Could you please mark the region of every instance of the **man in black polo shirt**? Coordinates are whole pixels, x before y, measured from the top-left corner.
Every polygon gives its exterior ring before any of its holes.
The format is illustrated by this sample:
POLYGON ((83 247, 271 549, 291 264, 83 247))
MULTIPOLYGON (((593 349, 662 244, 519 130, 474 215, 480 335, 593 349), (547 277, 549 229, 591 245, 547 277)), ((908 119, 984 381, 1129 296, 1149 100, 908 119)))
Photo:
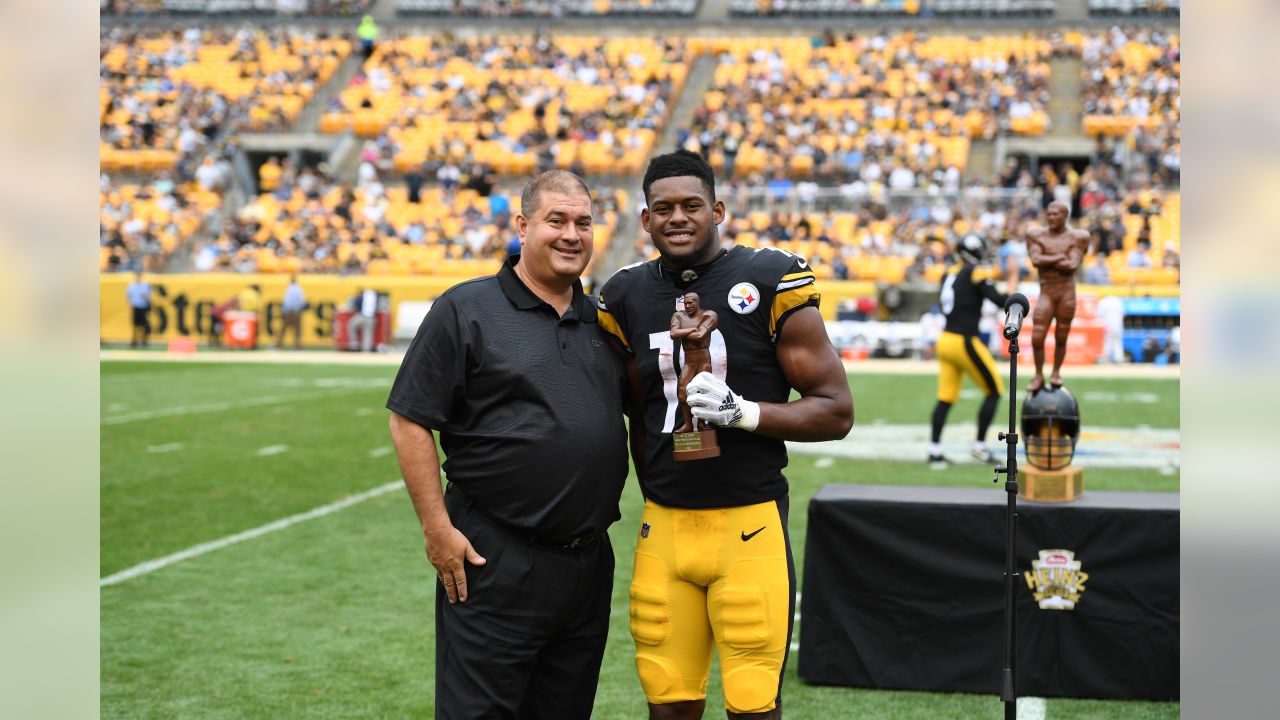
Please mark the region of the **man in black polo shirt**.
POLYGON ((525 186, 516 226, 523 248, 494 276, 467 281, 450 289, 435 302, 408 351, 390 394, 391 430, 405 481, 423 528, 427 555, 439 577, 436 600, 436 718, 590 718, 607 633, 615 560, 605 530, 619 518, 618 503, 628 468, 622 411, 626 385, 623 367, 599 331, 594 304, 584 295, 579 279, 594 250, 590 193, 580 177, 560 170, 539 175, 525 186), (439 459, 432 430, 440 434, 449 486, 442 494, 439 459))

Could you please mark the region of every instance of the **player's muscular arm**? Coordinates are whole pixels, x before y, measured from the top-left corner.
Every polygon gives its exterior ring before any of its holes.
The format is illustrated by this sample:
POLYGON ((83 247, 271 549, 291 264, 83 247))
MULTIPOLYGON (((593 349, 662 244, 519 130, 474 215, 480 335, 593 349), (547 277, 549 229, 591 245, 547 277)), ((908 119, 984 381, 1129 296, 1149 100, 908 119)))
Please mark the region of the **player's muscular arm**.
POLYGON ((439 457, 432 431, 392 411, 390 421, 390 431, 406 486, 423 529, 427 556, 439 575, 451 602, 465 601, 468 595, 465 568, 465 562, 482 566, 486 561, 474 549, 465 536, 453 526, 445 508, 441 482, 439 457))
POLYGON ((611 348, 623 363, 627 379, 626 413, 628 417, 629 442, 632 461, 635 468, 637 477, 645 478, 644 465, 645 452, 644 399, 640 377, 635 367, 635 358, 626 348, 618 337, 610 333, 606 333, 611 348))
POLYGON ((635 368, 635 358, 623 350, 615 340, 613 344, 615 350, 622 359, 627 374, 628 390, 627 412, 631 457, 638 478, 645 478, 645 456, 644 402, 642 388, 639 375, 635 368))
POLYGON ((827 335, 822 317, 817 307, 800 308, 786 320, 776 346, 777 359, 786 378, 802 397, 787 403, 761 403, 759 424, 755 432, 766 436, 795 441, 818 441, 844 438, 852 427, 854 416, 853 402, 843 366, 827 335))

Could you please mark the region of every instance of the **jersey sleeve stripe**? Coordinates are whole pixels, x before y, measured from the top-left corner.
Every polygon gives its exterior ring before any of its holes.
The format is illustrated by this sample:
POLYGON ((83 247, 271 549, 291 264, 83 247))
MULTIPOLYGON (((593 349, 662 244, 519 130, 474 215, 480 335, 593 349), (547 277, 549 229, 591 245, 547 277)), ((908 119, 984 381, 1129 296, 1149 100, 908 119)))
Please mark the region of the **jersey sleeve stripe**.
POLYGON ((808 277, 789 281, 785 281, 779 284, 776 289, 780 293, 797 288, 812 284, 815 282, 815 278, 811 275, 808 277))
POLYGON ((605 330, 617 338, 629 352, 631 349, 617 321, 606 308, 603 302, 599 302, 597 316, 599 325, 605 330))
POLYGON ((769 330, 771 336, 776 338, 777 330, 781 319, 790 312, 798 308, 811 304, 817 306, 820 301, 820 295, 815 287, 810 287, 814 284, 811 278, 801 285, 787 290, 778 292, 774 299, 771 310, 769 330))

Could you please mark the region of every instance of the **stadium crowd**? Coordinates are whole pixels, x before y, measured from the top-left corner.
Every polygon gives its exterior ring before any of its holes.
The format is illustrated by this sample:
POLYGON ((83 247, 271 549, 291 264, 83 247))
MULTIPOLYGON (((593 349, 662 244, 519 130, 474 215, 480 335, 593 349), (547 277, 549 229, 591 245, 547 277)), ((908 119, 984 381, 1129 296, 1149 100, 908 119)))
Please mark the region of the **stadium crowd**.
MULTIPOLYGON (((991 35, 976 39, 911 31, 826 34, 816 38, 641 38, 396 36, 378 41, 347 88, 324 102, 321 130, 364 136, 355 184, 335 183, 324 168, 298 167, 277 157, 261 165, 254 200, 220 226, 190 215, 215 209, 232 179, 227 149, 205 152, 222 129, 286 125, 351 46, 347 40, 292 30, 177 31, 140 34, 118 27, 102 33, 104 171, 132 150, 175 148, 176 162, 128 165, 150 180, 131 189, 103 187, 101 232, 104 269, 156 268, 182 247, 199 270, 407 273, 467 271, 504 254, 512 237, 509 181, 557 166, 589 176, 634 174, 651 154, 693 58, 707 52, 717 59, 714 81, 677 142, 708 157, 719 173, 730 216, 721 229, 725 244, 771 245, 808 255, 824 278, 935 281, 952 258, 948 248, 965 232, 980 231, 994 242, 1003 271, 1033 274, 1025 251, 1024 232, 1052 199, 1070 204, 1074 223, 1092 231, 1096 248, 1084 271, 1089 282, 1176 282, 1180 257, 1177 184, 1180 165, 1178 36, 1153 27, 1117 27, 1104 32, 991 35), (1031 165, 1013 158, 991 178, 966 168, 970 140, 1048 131, 1048 59, 1076 53, 1083 59, 1085 131, 1097 140, 1088 162, 1031 165), (234 68, 233 83, 211 81, 210 61, 234 68), (184 248, 202 227, 218 237, 184 248), (272 102, 272 91, 299 99, 289 107, 272 102), (299 50, 297 63, 280 59, 299 50)), ((602 187, 598 235, 611 239, 626 193, 602 187)), ((636 255, 652 256, 652 248, 637 241, 636 255)))
POLYGON ((1055 0, 730 0, 730 12, 736 15, 777 17, 784 16, 823 16, 830 17, 851 16, 864 18, 917 16, 926 17, 940 16, 997 17, 1050 15, 1055 9, 1055 0))
POLYGON ((838 36, 829 30, 818 43, 805 39, 725 39, 704 42, 719 58, 715 81, 683 142, 692 151, 710 148, 709 160, 724 175, 746 177, 757 185, 785 176, 810 177, 822 184, 841 184, 860 179, 872 186, 883 182, 896 191, 926 185, 926 177, 940 172, 956 188, 968 157, 969 137, 990 138, 1001 132, 1037 135, 1048 129, 1048 59, 1061 37, 989 36, 978 40, 910 32, 838 36))
POLYGON ((1180 15, 1181 0, 1087 0, 1088 11, 1091 15, 1104 16, 1126 16, 1130 17, 1163 15, 1168 16, 1176 16, 1180 15))
POLYGON ((232 14, 345 16, 359 15, 374 5, 372 0, 100 0, 100 10, 102 14, 122 15, 156 15, 170 13, 209 14, 232 14))
POLYGON ((263 29, 246 26, 236 29, 137 30, 119 26, 104 30, 100 37, 100 161, 104 170, 153 171, 172 168, 183 181, 194 175, 193 160, 226 128, 262 131, 286 129, 350 51, 350 41, 329 36, 323 30, 263 29))
POLYGON ((1108 144, 1134 152, 1139 165, 1138 170, 1152 179, 1176 184, 1180 171, 1180 36, 1149 27, 1113 27, 1109 32, 1084 37, 1081 44, 1085 84, 1082 97, 1085 129, 1087 134, 1121 139, 1108 144))
MULTIPOLYGON (((1098 154, 1080 170, 1070 163, 1041 165, 1035 176, 1026 165, 1011 157, 992 184, 976 178, 951 191, 932 179, 920 192, 898 195, 883 192, 873 195, 860 180, 826 190, 809 181, 770 184, 762 190, 738 179, 720 192, 729 214, 720 231, 724 245, 771 246, 808 256, 818 277, 893 282, 916 280, 937 283, 946 267, 957 260, 952 250, 959 238, 972 231, 990 239, 1001 277, 1034 279, 1035 273, 1027 255, 1026 232, 1032 225, 1043 224, 1043 208, 1056 199, 1072 208, 1073 225, 1088 229, 1094 240, 1082 279, 1093 284, 1141 282, 1161 284, 1178 283, 1180 265, 1179 194, 1152 182, 1128 183, 1109 154, 1098 154)), ((655 250, 643 234, 635 242, 635 256, 652 257, 655 250)))
MULTIPOLYGON (((519 211, 518 186, 499 187, 490 167, 469 164, 460 170, 457 181, 425 187, 415 183, 387 187, 375 172, 362 174, 362 180, 354 186, 335 182, 320 168, 294 166, 289 160, 271 159, 260 168, 261 194, 232 217, 215 240, 196 244, 193 263, 197 271, 338 273, 343 274, 491 274, 504 256, 519 249, 511 218, 519 211)), ((600 185, 593 190, 596 209, 596 258, 602 254, 617 227, 620 208, 626 203, 624 192, 600 185)))
POLYGON ((381 41, 359 75, 337 97, 329 98, 320 128, 326 132, 354 131, 357 135, 375 138, 381 153, 402 173, 425 162, 481 162, 504 175, 524 175, 549 167, 578 168, 587 173, 634 173, 649 155, 668 114, 668 104, 681 87, 688 68, 683 41, 645 38, 543 37, 460 38, 412 36, 381 41))
POLYGON ((157 271, 165 269, 171 257, 203 228, 210 214, 221 206, 221 197, 218 191, 204 188, 197 183, 177 183, 171 171, 163 170, 148 184, 115 184, 105 172, 100 178, 100 270, 111 272, 120 271, 157 271))
POLYGON ((691 16, 697 12, 701 0, 400 0, 397 9, 399 14, 419 14, 490 18, 503 17, 560 18, 570 16, 691 16))

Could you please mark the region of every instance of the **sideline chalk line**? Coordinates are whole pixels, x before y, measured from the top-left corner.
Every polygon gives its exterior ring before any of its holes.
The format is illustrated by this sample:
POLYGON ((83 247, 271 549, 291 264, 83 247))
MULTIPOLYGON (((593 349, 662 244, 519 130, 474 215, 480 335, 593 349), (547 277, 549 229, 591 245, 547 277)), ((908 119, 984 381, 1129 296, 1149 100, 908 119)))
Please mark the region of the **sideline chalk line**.
POLYGON ((402 480, 396 480, 376 487, 372 489, 308 511, 274 521, 265 525, 212 541, 196 545, 172 554, 140 564, 100 579, 99 586, 104 587, 121 583, 177 563, 279 530, 309 520, 328 515, 405 486, 402 480))

